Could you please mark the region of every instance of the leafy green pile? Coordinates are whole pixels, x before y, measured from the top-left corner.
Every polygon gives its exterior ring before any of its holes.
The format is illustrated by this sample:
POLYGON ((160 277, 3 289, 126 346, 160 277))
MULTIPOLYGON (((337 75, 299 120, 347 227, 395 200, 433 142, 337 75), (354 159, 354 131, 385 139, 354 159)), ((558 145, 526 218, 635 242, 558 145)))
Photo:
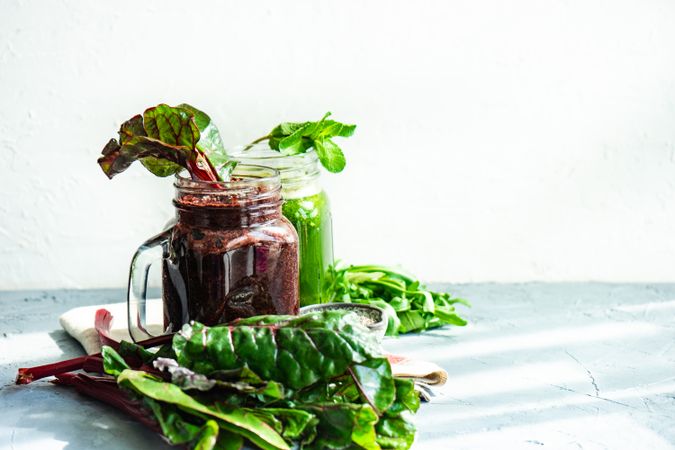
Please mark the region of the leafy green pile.
POLYGON ((322 300, 330 302, 347 302, 371 304, 384 309, 388 318, 387 335, 420 331, 449 324, 463 327, 467 322, 457 314, 455 308, 456 303, 471 306, 466 300, 454 298, 448 293, 429 291, 420 282, 398 270, 388 267, 376 265, 348 266, 347 268, 331 267, 328 272, 322 300))
POLYGON ((104 346, 100 360, 107 377, 93 377, 83 374, 57 373, 57 383, 73 386, 80 391, 122 409, 150 427, 161 432, 171 444, 197 449, 239 449, 247 441, 263 449, 387 449, 408 449, 414 440, 415 429, 409 418, 419 408, 419 398, 412 381, 393 377, 389 361, 382 355, 376 339, 353 313, 329 311, 301 316, 259 316, 209 328, 199 323, 186 324, 171 342, 153 353, 135 344, 122 342, 116 350, 104 346))
POLYGON ((226 181, 235 165, 227 157, 219 132, 207 114, 189 105, 183 104, 174 107, 164 104, 145 109, 144 115, 137 115, 122 124, 119 131, 119 140, 111 139, 104 148, 98 162, 105 174, 110 178, 126 170, 134 161, 139 160, 154 175, 163 177, 175 174, 185 168, 194 179, 209 181, 226 181))
POLYGON ((254 144, 267 140, 270 148, 280 152, 285 155, 293 155, 305 152, 314 147, 321 164, 329 171, 334 173, 341 172, 347 163, 340 147, 331 139, 335 137, 348 137, 353 135, 356 125, 348 125, 326 119, 332 114, 328 111, 322 119, 316 122, 284 122, 274 128, 269 134, 257 139, 250 144, 246 149, 250 149, 254 144))

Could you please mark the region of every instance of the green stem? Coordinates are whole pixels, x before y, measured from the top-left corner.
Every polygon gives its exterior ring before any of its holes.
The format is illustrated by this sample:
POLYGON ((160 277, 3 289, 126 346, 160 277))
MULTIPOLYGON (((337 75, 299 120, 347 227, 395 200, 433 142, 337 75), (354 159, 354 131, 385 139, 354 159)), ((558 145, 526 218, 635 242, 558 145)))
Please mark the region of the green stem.
POLYGON ((268 135, 261 137, 253 141, 244 148, 243 151, 247 151, 249 150, 256 144, 269 139, 272 136, 268 134, 268 135))

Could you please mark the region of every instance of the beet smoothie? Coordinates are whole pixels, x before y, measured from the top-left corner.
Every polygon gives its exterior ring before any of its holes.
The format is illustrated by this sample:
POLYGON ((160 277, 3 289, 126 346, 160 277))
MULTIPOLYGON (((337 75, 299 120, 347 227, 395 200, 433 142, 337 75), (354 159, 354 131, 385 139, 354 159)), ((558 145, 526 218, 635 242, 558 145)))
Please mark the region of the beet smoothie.
POLYGON ((176 331, 184 323, 194 319, 210 326, 238 318, 264 314, 297 314, 299 305, 298 268, 298 237, 290 222, 282 216, 280 186, 278 176, 257 179, 251 176, 241 176, 242 172, 253 166, 239 166, 233 180, 216 188, 209 183, 180 178, 175 182, 176 190, 176 223, 171 229, 163 260, 163 287, 164 319, 166 331, 176 331))

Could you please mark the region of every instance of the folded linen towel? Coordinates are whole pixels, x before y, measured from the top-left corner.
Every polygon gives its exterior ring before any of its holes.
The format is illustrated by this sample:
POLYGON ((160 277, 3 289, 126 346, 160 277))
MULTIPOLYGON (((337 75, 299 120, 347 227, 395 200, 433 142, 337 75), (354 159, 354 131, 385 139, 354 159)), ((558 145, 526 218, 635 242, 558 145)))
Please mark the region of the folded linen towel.
MULTIPOLYGON (((127 326, 127 303, 118 303, 102 305, 73 308, 60 316, 59 321, 64 330, 79 342, 88 354, 94 354, 101 351, 101 343, 95 325, 96 312, 100 309, 105 309, 110 312, 113 318, 109 336, 116 341, 126 340, 131 341, 127 326)), ((446 383, 448 375, 446 371, 435 363, 394 355, 386 355, 391 363, 394 375, 415 380, 428 385, 440 386, 446 383)), ((162 334, 162 303, 160 299, 148 300, 147 317, 148 321, 147 330, 154 335, 162 334)))
MULTIPOLYGON (((63 329, 80 343, 87 354, 94 354, 101 351, 101 343, 95 325, 96 312, 100 309, 107 309, 113 317, 112 324, 109 334, 111 338, 117 341, 125 340, 131 342, 131 337, 128 331, 127 308, 127 303, 115 303, 113 304, 98 305, 74 308, 66 312, 59 317, 59 321, 63 329)), ((162 324, 163 320, 161 299, 148 300, 147 317, 148 323, 146 328, 152 335, 161 335, 163 330, 162 324)))

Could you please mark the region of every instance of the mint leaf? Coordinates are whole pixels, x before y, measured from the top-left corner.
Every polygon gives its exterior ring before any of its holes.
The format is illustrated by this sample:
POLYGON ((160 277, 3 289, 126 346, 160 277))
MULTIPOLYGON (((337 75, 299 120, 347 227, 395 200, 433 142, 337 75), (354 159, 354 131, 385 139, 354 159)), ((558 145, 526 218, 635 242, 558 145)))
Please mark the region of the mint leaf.
POLYGON ((335 173, 341 172, 344 169, 346 162, 344 155, 339 147, 329 139, 316 140, 314 145, 320 161, 325 168, 329 171, 335 173))
POLYGON ((254 144, 267 140, 270 148, 288 156, 304 153, 314 148, 321 163, 328 171, 335 173, 342 171, 347 163, 343 153, 339 146, 332 141, 332 137, 348 137, 354 134, 357 125, 349 125, 326 119, 332 114, 328 111, 320 121, 314 122, 285 122, 278 125, 267 135, 253 141, 245 150, 250 149, 254 144))

